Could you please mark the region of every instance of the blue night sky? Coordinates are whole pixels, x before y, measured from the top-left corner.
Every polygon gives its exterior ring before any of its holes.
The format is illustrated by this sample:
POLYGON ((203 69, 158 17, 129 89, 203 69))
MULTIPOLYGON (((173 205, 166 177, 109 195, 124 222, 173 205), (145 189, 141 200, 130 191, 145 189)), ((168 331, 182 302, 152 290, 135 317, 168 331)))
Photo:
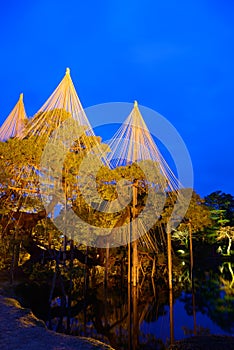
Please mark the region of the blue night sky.
POLYGON ((203 196, 219 189, 225 192, 234 194, 233 175, 234 171, 233 156, 234 82, 234 2, 230 0, 160 0, 79 1, 74 0, 60 1, 51 0, 21 1, 8 0, 1 2, 0 20, 1 45, 0 66, 0 82, 1 86, 0 103, 0 123, 2 124, 17 101, 20 92, 24 92, 24 99, 27 115, 31 116, 37 111, 49 96, 63 77, 66 67, 70 67, 72 78, 83 106, 86 107, 105 102, 133 102, 136 98, 140 104, 155 110, 169 120, 176 128, 186 143, 193 162, 195 179, 194 189, 203 196))

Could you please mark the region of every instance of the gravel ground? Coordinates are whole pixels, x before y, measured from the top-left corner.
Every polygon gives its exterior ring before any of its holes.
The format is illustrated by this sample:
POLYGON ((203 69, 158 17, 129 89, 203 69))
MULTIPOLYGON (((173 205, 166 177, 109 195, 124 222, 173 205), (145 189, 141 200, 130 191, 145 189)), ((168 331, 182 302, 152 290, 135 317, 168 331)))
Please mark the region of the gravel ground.
POLYGON ((114 350, 111 347, 93 339, 74 337, 60 334, 50 331, 46 328, 44 322, 36 318, 29 309, 22 308, 18 301, 0 295, 0 350, 42 350, 40 349, 52 350, 114 350))

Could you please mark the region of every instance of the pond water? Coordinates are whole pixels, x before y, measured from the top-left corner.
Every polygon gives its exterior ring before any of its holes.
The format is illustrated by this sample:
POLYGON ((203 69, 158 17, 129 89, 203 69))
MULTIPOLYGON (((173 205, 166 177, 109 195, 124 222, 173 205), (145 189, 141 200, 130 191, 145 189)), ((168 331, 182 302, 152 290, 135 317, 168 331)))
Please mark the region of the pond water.
POLYGON ((111 345, 116 349, 122 350, 155 349, 164 349, 172 337, 177 340, 196 334, 207 334, 234 335, 234 265, 230 262, 226 262, 221 265, 212 268, 197 267, 194 272, 193 289, 189 277, 189 273, 185 268, 181 274, 177 274, 174 280, 173 292, 169 293, 163 280, 159 278, 154 280, 146 279, 140 283, 138 288, 130 287, 127 282, 123 283, 117 278, 110 278, 107 286, 102 283, 89 283, 89 288, 84 288, 84 281, 73 286, 73 291, 70 305, 68 295, 60 296, 55 290, 51 306, 48 305, 48 297, 51 290, 44 285, 41 289, 39 287, 25 286, 17 291, 21 299, 23 298, 25 306, 30 307, 37 316, 45 320, 49 328, 62 332, 82 336, 93 337, 111 345))

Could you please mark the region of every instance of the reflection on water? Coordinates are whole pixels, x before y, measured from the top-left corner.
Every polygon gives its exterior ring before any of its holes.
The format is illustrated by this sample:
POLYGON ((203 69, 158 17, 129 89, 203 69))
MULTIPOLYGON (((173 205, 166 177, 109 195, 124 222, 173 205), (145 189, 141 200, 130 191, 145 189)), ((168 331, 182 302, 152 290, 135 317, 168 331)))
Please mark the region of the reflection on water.
MULTIPOLYGON (((191 273, 185 268, 175 270, 173 280, 173 293, 169 293, 166 280, 158 277, 154 279, 146 279, 137 287, 133 287, 125 281, 124 283, 116 277, 110 278, 106 287, 103 283, 81 283, 74 284, 70 303, 68 296, 54 293, 50 308, 48 304, 48 293, 40 296, 40 309, 35 295, 35 301, 26 302, 30 293, 26 286, 17 293, 24 293, 25 303, 32 308, 35 314, 44 318, 50 328, 62 332, 96 338, 111 345, 116 349, 136 350, 141 349, 164 349, 172 336, 177 340, 195 334, 219 334, 234 335, 234 266, 229 262, 224 262, 222 265, 212 269, 196 268, 193 275, 194 279, 192 284, 189 277, 191 273)), ((37 285, 39 295, 40 291, 37 285)))

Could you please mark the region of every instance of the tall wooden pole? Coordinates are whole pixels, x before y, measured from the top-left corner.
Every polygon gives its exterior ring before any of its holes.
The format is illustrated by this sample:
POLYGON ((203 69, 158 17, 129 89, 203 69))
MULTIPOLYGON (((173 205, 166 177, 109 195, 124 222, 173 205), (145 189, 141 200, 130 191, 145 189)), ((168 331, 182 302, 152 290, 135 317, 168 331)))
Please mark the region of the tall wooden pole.
MULTIPOLYGON (((132 228, 130 224, 130 227, 128 239, 128 283, 131 284, 132 278, 132 242, 131 244, 132 238, 132 228)), ((132 219, 132 211, 130 207, 129 210, 129 214, 128 212, 130 219, 130 223, 132 219)))
POLYGON ((107 242, 106 250, 106 254, 105 269, 105 286, 107 286, 108 282, 108 277, 109 261, 109 242, 107 242))
POLYGON ((84 315, 84 335, 86 338, 87 326, 87 306, 86 301, 88 286, 89 281, 88 276, 88 269, 87 265, 88 255, 88 246, 86 246, 85 260, 84 273, 84 307, 83 311, 84 315))
MULTIPOLYGON (((132 246, 132 279, 133 287, 137 286, 138 282, 138 257, 137 236, 137 224, 135 219, 136 217, 137 196, 137 192, 138 180, 135 179, 133 182, 133 186, 132 191, 133 191, 132 210, 132 241, 133 239, 132 246)), ((140 133, 141 131, 138 127, 134 125, 133 130, 134 137, 133 152, 133 162, 137 162, 138 158, 138 146, 140 137, 140 133)), ((138 108, 138 104, 136 100, 134 103, 134 109, 135 113, 139 112, 138 108)))
POLYGON ((171 230, 169 222, 167 225, 167 243, 168 263, 168 272, 169 286, 169 290, 173 289, 172 288, 172 261, 171 244, 171 230))
POLYGON ((189 230, 189 234, 190 250, 190 278, 192 282, 193 279, 193 249, 192 234, 192 229, 191 222, 188 223, 189 230))
POLYGON ((193 250, 192 233, 192 226, 190 221, 188 224, 189 230, 189 234, 190 252, 190 275, 192 291, 192 297, 193 313, 194 331, 194 335, 198 334, 197 333, 196 313, 195 293, 194 288, 194 284, 193 267, 194 263, 193 254, 193 250))
POLYGON ((132 267, 132 280, 134 288, 138 283, 138 251, 136 235, 137 231, 137 224, 135 220, 136 216, 137 196, 137 187, 138 181, 134 181, 133 188, 133 196, 132 215, 132 225, 133 239, 132 246, 133 250, 132 267))
POLYGON ((138 286, 133 286, 132 297, 133 301, 133 305, 132 309, 133 313, 133 323, 132 336, 133 340, 132 341, 132 348, 133 350, 137 350, 138 346, 139 329, 138 310, 138 286))
POLYGON ((129 285, 131 282, 132 276, 131 278, 132 274, 132 266, 131 251, 131 231, 129 234, 128 250, 128 281, 129 285))
POLYGON ((168 281, 169 287, 169 297, 170 315, 170 344, 173 344, 174 342, 174 322, 173 303, 173 293, 172 274, 172 258, 171 239, 171 228, 169 222, 167 225, 167 242, 168 252, 167 250, 168 256, 168 277, 169 283, 168 281))
POLYGON ((170 289, 169 292, 169 299, 170 315, 170 344, 173 344, 174 342, 174 315, 173 298, 173 289, 170 289))
POLYGON ((193 334, 196 335, 197 335, 197 329, 196 314, 196 308, 195 297, 194 284, 192 280, 192 297, 193 313, 193 317, 194 329, 193 334))
MULTIPOLYGON (((132 299, 131 297, 132 293, 132 290, 131 279, 129 284, 128 282, 128 321, 128 349, 132 349, 132 324, 131 320, 132 314, 132 307, 131 303, 132 299)), ((130 243, 129 244, 130 246, 130 243)))

